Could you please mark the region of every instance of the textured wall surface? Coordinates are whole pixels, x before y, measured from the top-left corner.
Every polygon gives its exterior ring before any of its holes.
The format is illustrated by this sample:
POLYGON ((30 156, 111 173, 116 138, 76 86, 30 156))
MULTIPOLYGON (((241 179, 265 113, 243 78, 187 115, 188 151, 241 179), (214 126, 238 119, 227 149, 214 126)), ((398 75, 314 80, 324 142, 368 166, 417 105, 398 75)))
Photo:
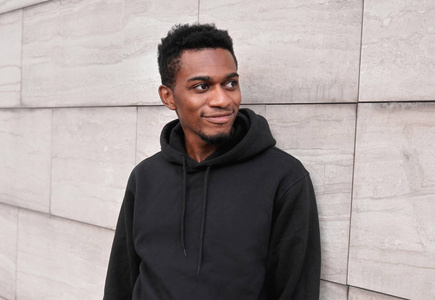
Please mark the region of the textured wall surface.
POLYGON ((175 23, 214 22, 221 28, 228 29, 234 40, 244 104, 267 118, 279 147, 300 159, 311 173, 318 200, 322 241, 321 300, 354 300, 435 299, 435 98, 435 2, 431 0, 380 1, 376 0, 273 0, 269 1, 189 0, 5 0, 0 2, 0 299, 101 299, 113 232, 129 173, 135 164, 159 151, 159 137, 162 126, 177 116, 160 104, 157 89, 160 82, 156 60, 156 50, 159 40, 175 23))

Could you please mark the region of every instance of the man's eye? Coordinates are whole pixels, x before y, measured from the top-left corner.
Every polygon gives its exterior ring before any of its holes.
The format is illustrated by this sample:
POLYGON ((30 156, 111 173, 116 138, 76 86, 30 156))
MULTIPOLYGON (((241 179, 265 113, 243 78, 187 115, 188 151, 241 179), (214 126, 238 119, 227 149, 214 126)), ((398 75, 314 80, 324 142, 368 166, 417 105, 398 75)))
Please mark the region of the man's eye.
POLYGON ((230 81, 228 82, 224 85, 228 88, 235 88, 237 86, 238 82, 236 81, 230 81))
POLYGON ((194 89, 199 90, 205 90, 209 87, 205 84, 198 84, 200 85, 196 85, 194 88, 194 89))

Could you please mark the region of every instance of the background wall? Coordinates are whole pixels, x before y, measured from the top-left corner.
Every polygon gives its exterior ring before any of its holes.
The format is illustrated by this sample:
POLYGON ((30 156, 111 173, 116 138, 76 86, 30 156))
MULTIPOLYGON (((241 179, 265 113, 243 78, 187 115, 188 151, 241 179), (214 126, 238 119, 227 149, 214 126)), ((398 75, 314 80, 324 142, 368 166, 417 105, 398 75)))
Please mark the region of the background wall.
POLYGON ((113 231, 129 173, 136 163, 159 150, 158 139, 161 127, 176 115, 160 105, 157 90, 159 79, 156 61, 156 45, 174 23, 214 22, 233 36, 240 67, 243 102, 267 118, 281 148, 299 158, 311 173, 317 194, 320 213, 323 253, 321 299, 341 300, 372 299, 435 299, 435 2, 431 0, 243 0, 239 1, 219 0, 86 0, 2 0, 0 7, 0 299, 101 299, 113 231))

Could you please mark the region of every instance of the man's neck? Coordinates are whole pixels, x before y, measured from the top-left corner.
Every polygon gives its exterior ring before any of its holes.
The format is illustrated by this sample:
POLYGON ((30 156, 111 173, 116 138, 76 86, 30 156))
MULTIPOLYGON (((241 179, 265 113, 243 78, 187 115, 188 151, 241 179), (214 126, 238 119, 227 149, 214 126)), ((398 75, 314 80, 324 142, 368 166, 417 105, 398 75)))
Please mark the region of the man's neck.
POLYGON ((193 159, 198 162, 202 162, 204 160, 218 149, 219 145, 210 145, 203 141, 195 142, 188 142, 186 139, 185 143, 185 147, 187 155, 193 159))

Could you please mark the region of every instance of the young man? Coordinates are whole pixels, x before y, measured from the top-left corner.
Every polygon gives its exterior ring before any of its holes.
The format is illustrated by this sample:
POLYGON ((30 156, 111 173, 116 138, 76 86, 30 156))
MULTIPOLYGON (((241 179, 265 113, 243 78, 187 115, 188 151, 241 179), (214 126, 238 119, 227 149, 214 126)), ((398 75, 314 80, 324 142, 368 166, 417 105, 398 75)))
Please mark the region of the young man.
POLYGON ((163 104, 176 112, 178 119, 166 124, 161 135, 161 152, 141 162, 133 171, 130 177, 117 226, 107 275, 104 300, 116 299, 247 300, 269 299, 304 300, 318 299, 320 275, 320 249, 318 219, 315 199, 309 175, 298 160, 276 148, 266 120, 247 109, 239 109, 241 98, 237 62, 228 32, 216 29, 213 25, 180 25, 173 28, 159 46, 159 68, 162 80, 159 92, 163 104))

